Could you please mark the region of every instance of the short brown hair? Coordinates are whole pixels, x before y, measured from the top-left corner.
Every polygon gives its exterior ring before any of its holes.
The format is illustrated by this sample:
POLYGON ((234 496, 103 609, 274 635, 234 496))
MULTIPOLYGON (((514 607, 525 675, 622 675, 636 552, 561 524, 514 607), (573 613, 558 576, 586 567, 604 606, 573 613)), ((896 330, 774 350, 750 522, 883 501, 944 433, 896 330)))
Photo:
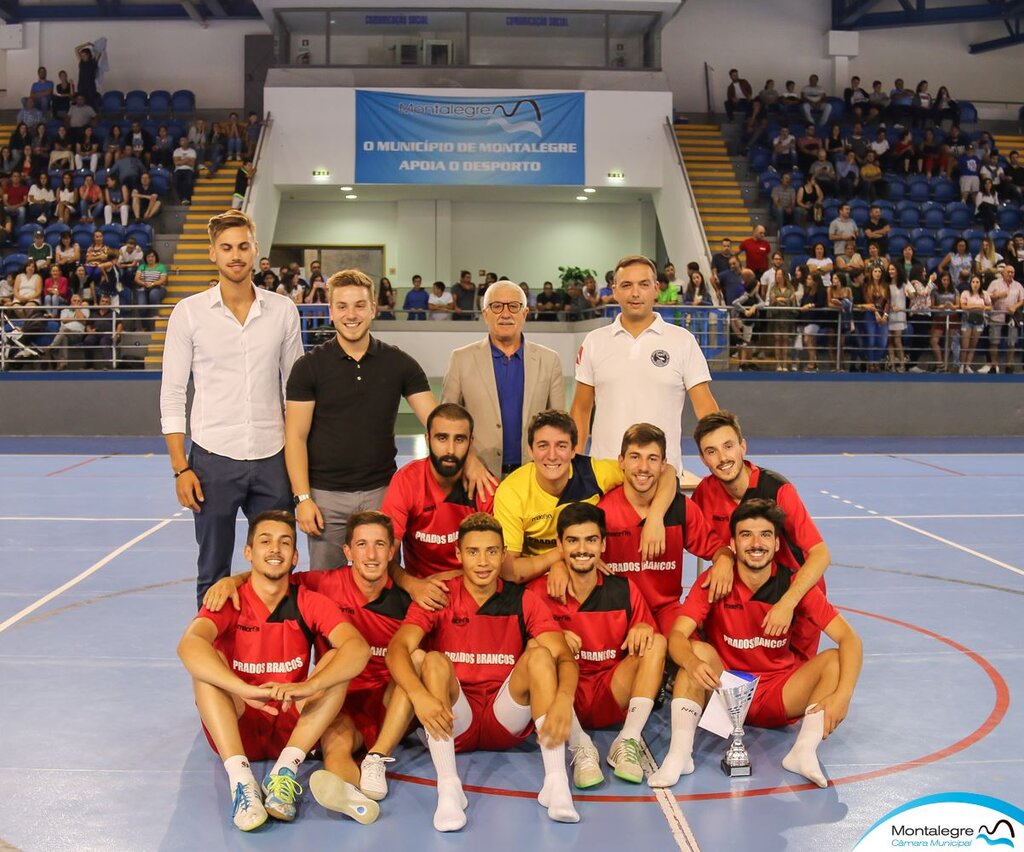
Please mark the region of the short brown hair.
POLYGON ((776 536, 780 538, 784 535, 785 513, 773 500, 761 498, 753 498, 741 502, 731 515, 729 524, 731 536, 735 537, 736 529, 740 522, 754 518, 761 518, 769 521, 774 527, 776 536))
POLYGON ((569 436, 574 447, 578 441, 578 429, 574 420, 567 412, 554 409, 550 409, 537 413, 528 425, 527 436, 528 446, 532 446, 536 432, 541 428, 551 426, 564 432, 569 436))
POLYGON ((633 265, 646 265, 651 271, 652 275, 656 278, 658 273, 655 263, 649 258, 643 255, 628 255, 621 258, 617 263, 614 270, 615 275, 621 269, 633 265))
POLYGON ((737 416, 731 412, 724 410, 720 410, 704 416, 697 423, 693 436, 699 452, 701 451, 701 443, 704 437, 720 428, 729 427, 735 431, 738 439, 743 441, 743 434, 737 416))
POLYGON ((471 437, 474 429, 474 419, 467 409, 456 403, 442 403, 435 407, 428 416, 426 424, 427 435, 431 434, 432 427, 435 420, 439 418, 455 422, 467 422, 469 426, 469 433, 471 437))
POLYGON ((329 301, 333 302, 333 297, 335 289, 346 286, 364 287, 370 300, 375 302, 376 296, 376 288, 372 279, 363 272, 357 269, 346 269, 335 273, 329 278, 327 284, 329 301))
POLYGON ((290 527, 292 534, 294 540, 296 536, 296 522, 293 514, 287 511, 279 510, 269 510, 259 514, 250 521, 247 534, 246 544, 251 547, 254 541, 257 528, 260 524, 268 522, 275 522, 282 523, 290 527))
POLYGON ((393 523, 389 516, 377 510, 367 510, 349 515, 346 524, 346 533, 345 544, 351 545, 354 535, 354 531, 357 527, 365 525, 378 525, 384 528, 388 535, 389 544, 393 544, 395 539, 393 523))
POLYGON ((229 229, 239 227, 246 228, 255 240, 255 223, 249 215, 239 210, 230 210, 212 217, 208 220, 208 232, 210 244, 214 245, 220 234, 229 229))
POLYGON ((460 523, 458 529, 458 540, 460 543, 466 534, 473 532, 493 532, 498 534, 504 545, 504 538, 503 529, 500 523, 491 515, 482 512, 478 512, 465 517, 460 523))
POLYGON ((658 427, 649 423, 638 423, 629 427, 624 433, 620 451, 620 455, 625 456, 628 447, 633 446, 640 447, 655 444, 660 448, 663 459, 667 456, 667 443, 665 433, 658 427))

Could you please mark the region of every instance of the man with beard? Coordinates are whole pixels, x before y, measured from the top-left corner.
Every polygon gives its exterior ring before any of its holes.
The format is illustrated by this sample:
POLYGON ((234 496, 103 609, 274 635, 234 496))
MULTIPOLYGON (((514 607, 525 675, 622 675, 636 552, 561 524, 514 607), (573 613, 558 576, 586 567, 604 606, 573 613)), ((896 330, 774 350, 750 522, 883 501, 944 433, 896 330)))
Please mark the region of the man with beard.
MULTIPOLYGON (((337 334, 299 359, 287 380, 285 426, 285 455, 300 529, 309 536, 310 570, 327 570, 343 564, 346 522, 350 513, 379 508, 389 482, 396 471, 394 430, 400 402, 404 397, 422 424, 437 404, 422 368, 411 356, 370 336, 370 327, 376 312, 376 288, 372 279, 357 269, 336 272, 328 281, 330 312, 337 334)), ((493 489, 493 479, 473 455, 465 463, 470 494, 478 488, 493 489)))
POLYGON ((401 541, 403 569, 393 560, 391 573, 397 584, 407 591, 419 605, 430 611, 447 604, 448 581, 463 574, 456 548, 458 525, 465 517, 476 512, 493 513, 493 496, 480 489, 472 499, 467 494, 462 480, 464 466, 474 440, 474 420, 462 406, 447 402, 436 407, 427 418, 428 458, 411 461, 396 472, 387 490, 380 510, 392 520, 396 540, 401 541))
MULTIPOLYGON (((800 659, 809 660, 817 654, 821 630, 810 621, 794 619, 794 613, 800 601, 812 587, 818 586, 822 594, 826 593, 823 576, 830 562, 830 553, 794 486, 778 473, 759 467, 744 459, 747 447, 737 416, 724 410, 700 418, 694 433, 694 438, 703 461, 712 474, 702 480, 693 493, 693 501, 699 506, 723 540, 729 538, 729 520, 738 505, 750 499, 763 498, 775 501, 786 517, 778 557, 779 563, 794 573, 792 582, 766 614, 764 626, 768 637, 781 637, 788 633, 794 651, 800 659)), ((728 593, 734 576, 721 565, 713 565, 711 586, 717 597, 728 593)))
MULTIPOLYGON (((331 571, 304 571, 292 574, 292 583, 330 598, 370 645, 370 661, 349 686, 342 711, 323 734, 324 769, 310 776, 311 789, 318 802, 328 809, 346 814, 364 824, 374 821, 380 812, 376 802, 387 797, 386 766, 395 760, 390 755, 410 726, 413 715, 411 703, 391 680, 383 658, 388 644, 402 622, 411 602, 408 595, 392 583, 387 570, 396 550, 392 521, 379 511, 366 511, 350 515, 344 551, 351 566, 331 571), (352 755, 365 746, 367 753, 359 767, 352 755)), ((239 589, 251 575, 244 573, 224 579, 209 590, 203 604, 210 612, 219 612, 229 599, 237 610, 240 606, 239 589)), ((319 640, 315 641, 318 658, 330 648, 319 640)))
POLYGON ((653 619, 640 591, 631 581, 623 577, 605 575, 596 570, 606 543, 605 512, 589 503, 573 503, 565 507, 558 519, 559 548, 570 573, 564 604, 547 596, 545 579, 534 580, 529 587, 545 600, 578 661, 580 673, 574 702, 575 714, 569 738, 576 787, 585 788, 595 786, 603 781, 597 749, 583 728, 595 729, 623 725, 607 752, 607 760, 617 778, 637 784, 643 781, 641 734, 652 710, 661 681, 666 651, 666 639, 655 631, 653 619))
POLYGON ((193 511, 198 554, 197 602, 212 583, 229 574, 234 549, 236 518, 240 507, 250 520, 265 510, 291 508, 284 457, 285 427, 282 411, 281 384, 302 352, 299 316, 295 304, 285 297, 252 286, 252 269, 258 250, 252 218, 239 211, 228 211, 209 220, 210 259, 218 269, 219 284, 180 301, 173 309, 167 327, 160 398, 161 426, 168 448, 178 504, 193 511), (195 388, 190 418, 192 448, 185 456, 186 395, 190 374, 195 388))
POLYGON ((223 761, 232 794, 234 824, 245 832, 265 823, 268 814, 286 822, 296 818, 296 797, 303 792, 295 777, 299 767, 341 709, 349 685, 371 658, 366 642, 332 602, 323 596, 291 584, 290 575, 297 562, 294 518, 286 512, 273 511, 260 514, 251 521, 244 553, 253 571, 236 593, 236 605, 215 613, 203 607, 178 644, 178 654, 192 678, 195 701, 207 739, 223 761), (259 786, 248 761, 273 759, 277 761, 259 786), (308 678, 314 638, 326 649, 308 678))
POLYGON ((862 640, 819 589, 812 587, 797 605, 797 616, 813 623, 838 645, 804 661, 797 657, 784 639, 776 638, 763 627, 768 609, 786 593, 792 572, 773 561, 783 537, 784 514, 773 501, 756 498, 742 502, 731 515, 730 526, 736 556, 735 581, 728 597, 711 604, 697 586, 692 588, 684 604, 684 611, 669 636, 669 654, 680 667, 675 684, 671 718, 672 736, 668 755, 648 782, 655 787, 673 786, 681 775, 693 772, 693 739, 702 710, 725 670, 736 670, 760 677, 746 719, 746 725, 777 728, 802 720, 794 746, 783 759, 782 766, 824 788, 828 784, 817 759, 817 748, 846 717, 862 664, 862 640), (690 641, 699 626, 707 642, 690 641))

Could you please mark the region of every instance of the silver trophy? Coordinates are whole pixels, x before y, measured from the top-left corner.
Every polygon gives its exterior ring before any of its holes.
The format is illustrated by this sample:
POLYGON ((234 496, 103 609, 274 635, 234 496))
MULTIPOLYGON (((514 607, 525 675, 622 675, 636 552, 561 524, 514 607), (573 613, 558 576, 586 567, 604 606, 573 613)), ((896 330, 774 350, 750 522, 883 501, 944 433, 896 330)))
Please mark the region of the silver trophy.
POLYGON ((719 686, 716 690, 722 699, 733 725, 732 740, 721 762, 722 772, 731 777, 746 777, 751 775, 751 766, 747 750, 743 743, 744 730, 743 725, 760 677, 753 677, 752 679, 741 684, 728 687, 719 686))

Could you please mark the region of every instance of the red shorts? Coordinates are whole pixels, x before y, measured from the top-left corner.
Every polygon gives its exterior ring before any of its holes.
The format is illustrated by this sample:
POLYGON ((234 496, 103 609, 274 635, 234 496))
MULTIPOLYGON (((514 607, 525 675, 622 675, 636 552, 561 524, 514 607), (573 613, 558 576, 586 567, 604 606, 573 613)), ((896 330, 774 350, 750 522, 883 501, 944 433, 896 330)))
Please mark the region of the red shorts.
POLYGON ((783 699, 783 689, 787 681, 798 669, 793 669, 760 676, 745 722, 755 727, 770 728, 783 727, 794 722, 800 717, 790 718, 786 712, 783 699))
POLYGON ((386 684, 378 687, 368 688, 349 692, 346 696, 342 712, 350 717, 361 735, 363 740, 363 747, 368 750, 376 741, 386 713, 384 697, 387 688, 386 684))
MULTIPOLYGON (((245 706, 243 714, 238 720, 238 726, 244 753, 249 760, 265 760, 276 759, 287 743, 299 719, 299 712, 293 703, 288 712, 281 712, 276 716, 269 715, 248 705, 245 706)), ((217 753, 217 747, 204 724, 202 728, 212 749, 217 753)))
POLYGON ((480 750, 501 751, 510 749, 527 739, 534 729, 532 720, 523 731, 517 733, 509 732, 497 719, 494 714, 494 702, 501 692, 501 688, 485 691, 469 691, 464 686, 462 690, 470 706, 472 713, 472 720, 468 728, 455 739, 455 752, 464 752, 480 750))
POLYGON ((581 725, 589 729, 599 729, 622 724, 626 716, 626 708, 620 707, 611 689, 611 681, 615 671, 614 667, 593 676, 579 679, 574 703, 576 712, 581 725))
POLYGON ((653 611, 654 618, 660 633, 667 638, 675 621, 679 616, 685 614, 682 602, 675 602, 664 605, 659 609, 653 611))

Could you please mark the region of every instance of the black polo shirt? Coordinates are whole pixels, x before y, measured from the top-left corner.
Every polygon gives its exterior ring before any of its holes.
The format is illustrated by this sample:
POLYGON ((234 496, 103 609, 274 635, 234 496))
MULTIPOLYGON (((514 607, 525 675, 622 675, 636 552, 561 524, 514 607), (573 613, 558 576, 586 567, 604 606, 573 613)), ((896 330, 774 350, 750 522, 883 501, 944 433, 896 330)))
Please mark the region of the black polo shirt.
POLYGON ((368 350, 358 362, 343 352, 336 336, 302 356, 293 367, 287 383, 286 398, 290 401, 316 403, 307 444, 309 479, 312 488, 333 491, 364 491, 386 486, 396 471, 395 423, 401 398, 431 390, 425 373, 413 358, 399 349, 371 337, 368 350))

